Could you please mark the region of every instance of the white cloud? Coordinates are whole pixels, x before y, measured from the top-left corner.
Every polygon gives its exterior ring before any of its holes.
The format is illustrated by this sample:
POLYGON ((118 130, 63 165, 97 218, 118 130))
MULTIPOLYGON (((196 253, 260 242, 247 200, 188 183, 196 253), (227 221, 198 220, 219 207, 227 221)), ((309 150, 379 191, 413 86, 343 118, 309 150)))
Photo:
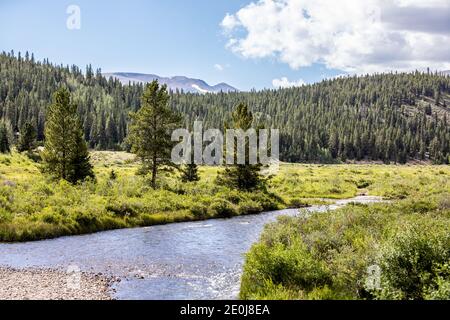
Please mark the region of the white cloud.
POLYGON ((273 57, 295 69, 317 63, 323 64, 327 67, 354 73, 379 72, 393 70, 411 70, 429 67, 433 69, 450 69, 450 0, 365 0, 261 0, 249 4, 233 14, 226 14, 221 25, 228 39, 227 48, 246 58, 269 58, 273 57))
POLYGON ((223 66, 220 64, 215 64, 214 67, 217 71, 223 71, 224 70, 224 66, 223 66))
POLYGON ((231 31, 239 25, 239 22, 235 16, 227 13, 223 20, 222 19, 221 25, 223 28, 225 32, 231 31))
POLYGON ((302 86, 306 84, 304 80, 300 79, 297 81, 289 81, 287 77, 283 77, 279 79, 277 78, 272 80, 272 85, 276 88, 282 88, 297 87, 302 86))

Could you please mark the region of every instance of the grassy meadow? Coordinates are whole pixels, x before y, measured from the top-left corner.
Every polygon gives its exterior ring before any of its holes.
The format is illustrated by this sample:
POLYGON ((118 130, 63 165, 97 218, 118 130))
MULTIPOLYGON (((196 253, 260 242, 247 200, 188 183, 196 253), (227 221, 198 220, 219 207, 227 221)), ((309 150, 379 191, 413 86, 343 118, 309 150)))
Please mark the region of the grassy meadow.
MULTIPOLYGON (((298 171, 299 176, 306 180, 313 176, 326 181, 333 181, 331 172, 336 172, 335 186, 345 185, 353 193, 358 186, 366 189, 369 194, 382 196, 391 201, 368 205, 354 204, 335 211, 295 217, 281 217, 277 222, 267 225, 258 243, 254 245, 246 257, 240 295, 242 299, 413 299, 450 299, 450 168, 441 166, 331 166, 315 167, 290 165, 287 170, 291 171, 290 177, 298 171), (374 269, 376 277, 369 276, 374 269)), ((301 185, 297 190, 301 193, 301 185)))
POLYGON ((133 155, 123 152, 91 152, 91 158, 97 180, 88 180, 75 186, 63 181, 54 180, 40 172, 40 164, 17 152, 0 155, 0 241, 7 242, 35 240, 121 228, 213 218, 222 218, 288 207, 300 207, 328 201, 332 199, 349 198, 359 194, 380 195, 389 199, 408 199, 420 192, 427 194, 427 199, 435 199, 438 193, 448 192, 450 169, 444 166, 325 165, 282 164, 278 174, 269 181, 267 190, 250 193, 233 190, 217 184, 215 180, 220 167, 203 167, 199 169, 201 181, 191 183, 182 183, 175 172, 167 172, 160 176, 157 191, 150 188, 147 177, 137 174, 139 166, 133 155))

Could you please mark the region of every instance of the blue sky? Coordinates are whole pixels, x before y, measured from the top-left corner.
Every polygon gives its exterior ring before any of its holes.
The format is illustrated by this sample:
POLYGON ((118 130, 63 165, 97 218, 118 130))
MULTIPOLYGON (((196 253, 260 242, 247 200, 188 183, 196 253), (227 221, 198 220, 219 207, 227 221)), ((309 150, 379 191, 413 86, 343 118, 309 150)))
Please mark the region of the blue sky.
POLYGON ((226 49, 227 40, 220 25, 226 14, 235 12, 250 2, 239 0, 215 1, 207 0, 129 1, 81 0, 66 1, 0 0, 0 51, 32 51, 38 59, 48 58, 54 63, 73 64, 83 67, 90 62, 95 67, 101 67, 103 72, 116 72, 121 71, 153 73, 163 76, 183 75, 202 79, 211 84, 226 82, 242 90, 257 88, 272 87, 272 79, 286 77, 293 80, 303 79, 308 82, 320 80, 324 74, 335 74, 318 65, 293 71, 289 66, 274 59, 247 59, 226 49), (72 4, 78 5, 81 10, 81 30, 66 29, 67 7, 72 4), (223 71, 217 70, 217 64, 223 67, 223 71))
POLYGON ((33 52, 38 59, 48 58, 54 63, 75 64, 83 68, 89 63, 105 72, 131 72, 152 73, 164 76, 184 75, 205 80, 210 84, 225 82, 242 90, 272 88, 274 83, 281 85, 297 85, 319 81, 324 78, 346 73, 367 73, 394 70, 413 70, 417 68, 450 69, 450 0, 370 0, 366 1, 352 0, 190 0, 129 0, 125 1, 87 0, 0 0, 0 51, 33 52), (81 8, 81 30, 70 30, 65 26, 69 15, 65 12, 70 4, 81 8))

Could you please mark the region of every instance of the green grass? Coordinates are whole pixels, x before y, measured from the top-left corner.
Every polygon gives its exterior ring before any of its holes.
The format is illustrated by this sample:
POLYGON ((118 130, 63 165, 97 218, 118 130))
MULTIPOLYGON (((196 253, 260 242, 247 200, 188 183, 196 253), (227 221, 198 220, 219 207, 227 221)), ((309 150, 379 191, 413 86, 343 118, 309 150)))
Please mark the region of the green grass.
POLYGON ((446 181, 450 173, 448 167, 416 166, 349 165, 303 165, 285 164, 281 165, 279 174, 270 181, 267 192, 245 193, 217 185, 215 179, 220 168, 214 167, 200 167, 201 182, 182 184, 174 173, 166 173, 159 181, 160 188, 156 191, 150 188, 147 177, 136 175, 139 165, 134 159, 133 155, 123 152, 93 152, 91 156, 96 176, 96 181, 87 181, 75 186, 63 181, 55 181, 40 172, 39 165, 23 155, 14 152, 10 155, 0 155, 0 241, 7 242, 43 239, 67 235, 89 233, 103 230, 223 217, 257 213, 262 211, 288 207, 298 207, 324 202, 324 198, 336 199, 353 197, 359 193, 367 193, 395 198, 403 197, 422 184, 424 189, 434 177, 440 177, 442 181, 446 181), (426 173, 421 180, 412 180, 421 172, 426 173), (109 178, 112 169, 118 177, 113 180, 109 178))
POLYGON ((0 241, 9 242, 45 239, 66 235, 84 234, 104 230, 213 218, 253 213, 280 208, 284 206, 281 199, 268 192, 238 192, 214 184, 218 168, 201 168, 202 182, 181 184, 175 174, 167 174, 159 180, 160 188, 156 190, 151 189, 147 178, 136 174, 139 166, 132 155, 122 152, 92 152, 92 161, 95 167, 96 181, 86 181, 75 186, 63 181, 55 181, 40 172, 39 165, 25 156, 14 152, 10 155, 0 155, 0 241), (118 177, 113 180, 109 178, 112 169, 118 177))
POLYGON ((369 194, 384 196, 390 202, 367 205, 350 205, 336 211, 314 214, 307 217, 282 217, 275 223, 267 225, 259 242, 252 247, 246 258, 240 293, 242 299, 450 299, 450 167, 434 166, 372 166, 345 166, 321 167, 316 170, 315 177, 331 176, 330 170, 348 183, 363 186, 369 194), (374 265, 380 268, 379 286, 373 287, 367 285, 369 267, 374 265))

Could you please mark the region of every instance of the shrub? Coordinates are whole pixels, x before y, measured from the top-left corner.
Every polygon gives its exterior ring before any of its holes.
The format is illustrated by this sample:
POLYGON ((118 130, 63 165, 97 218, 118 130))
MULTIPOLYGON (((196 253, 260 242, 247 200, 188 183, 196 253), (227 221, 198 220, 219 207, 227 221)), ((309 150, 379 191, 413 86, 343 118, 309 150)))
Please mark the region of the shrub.
POLYGON ((143 211, 143 207, 142 203, 137 201, 133 201, 132 199, 129 199, 125 201, 121 200, 117 200, 113 201, 106 205, 106 210, 113 213, 118 216, 121 217, 136 217, 139 213, 143 211))
POLYGON ((216 194, 217 197, 222 198, 232 203, 233 204, 239 204, 244 198, 245 193, 230 189, 226 188, 226 189, 216 194))
POLYGON ((196 218, 200 218, 200 219, 204 218, 208 216, 208 207, 203 204, 201 204, 195 203, 194 205, 193 203, 190 209, 191 214, 196 218))
POLYGON ((50 196, 54 194, 54 192, 49 184, 45 183, 40 183, 36 185, 35 190, 36 188, 36 193, 40 194, 44 196, 50 196))
POLYGON ((357 188, 361 189, 369 187, 372 183, 373 182, 368 180, 362 179, 361 179, 356 182, 356 184, 357 188))
POLYGON ((2 208, 9 211, 11 210, 11 202, 9 201, 9 197, 5 196, 0 194, 0 208, 2 208))
POLYGON ((450 234, 448 228, 423 222, 421 223, 404 226, 401 231, 388 242, 384 246, 382 255, 379 263, 382 269, 382 291, 375 295, 379 298, 386 299, 423 299, 435 293, 438 295, 446 292, 448 288, 448 284, 450 273, 446 266, 450 260, 450 234))
POLYGON ((410 206, 411 211, 417 213, 421 213, 423 214, 436 209, 437 207, 437 205, 429 200, 428 199, 426 200, 421 200, 413 201, 410 206))
POLYGON ((245 295, 241 293, 241 297, 244 299, 259 300, 263 299, 278 300, 294 300, 303 299, 304 297, 303 292, 299 291, 292 290, 285 287, 281 284, 275 284, 269 279, 264 281, 263 282, 260 287, 259 285, 258 290, 247 291, 245 295))
POLYGON ((228 218, 233 216, 237 214, 237 211, 235 206, 230 202, 224 199, 215 199, 210 205, 208 209, 210 215, 224 218, 228 218))
POLYGON ((142 222, 142 224, 148 226, 159 224, 164 224, 170 222, 171 222, 168 216, 161 214, 144 214, 141 216, 142 222))
POLYGON ((26 156, 31 160, 37 163, 42 161, 42 158, 40 153, 39 152, 29 151, 27 153, 26 151, 26 156))
POLYGON ((12 221, 13 220, 13 216, 12 212, 7 210, 2 207, 0 207, 0 224, 12 221))
POLYGON ((50 224, 54 224, 56 225, 61 223, 63 219, 63 218, 62 214, 53 208, 51 207, 45 207, 40 213, 33 215, 36 220, 44 222, 50 224))
MULTIPOLYGON (((315 259, 304 243, 299 239, 292 239, 291 245, 285 245, 281 243, 276 243, 272 245, 260 244, 255 244, 249 254, 247 254, 241 286, 241 299, 247 299, 251 298, 253 292, 257 292, 266 286, 268 280, 275 285, 282 285, 290 290, 301 291, 305 294, 316 288, 331 284, 331 277, 326 266, 322 261, 315 259)), ((268 299, 273 299, 269 295, 268 299)))
POLYGON ((255 201, 248 199, 241 202, 238 207, 238 212, 240 215, 253 214, 259 213, 263 211, 263 208, 261 204, 255 201))
POLYGON ((392 187, 384 192, 384 196, 388 199, 398 200, 407 198, 411 193, 412 186, 407 185, 409 184, 397 183, 395 183, 391 186, 392 187))
POLYGON ((97 225, 98 221, 96 216, 90 213, 84 212, 76 212, 74 216, 74 219, 78 225, 79 229, 79 231, 83 233, 86 232, 90 232, 98 230, 98 226, 97 225))
POLYGON ((256 192, 249 194, 249 198, 254 201, 260 204, 264 210, 276 210, 279 208, 279 204, 283 202, 280 197, 277 196, 271 193, 261 192, 256 192))
POLYGON ((292 198, 288 200, 288 206, 292 208, 302 208, 310 206, 306 203, 304 199, 292 198))

